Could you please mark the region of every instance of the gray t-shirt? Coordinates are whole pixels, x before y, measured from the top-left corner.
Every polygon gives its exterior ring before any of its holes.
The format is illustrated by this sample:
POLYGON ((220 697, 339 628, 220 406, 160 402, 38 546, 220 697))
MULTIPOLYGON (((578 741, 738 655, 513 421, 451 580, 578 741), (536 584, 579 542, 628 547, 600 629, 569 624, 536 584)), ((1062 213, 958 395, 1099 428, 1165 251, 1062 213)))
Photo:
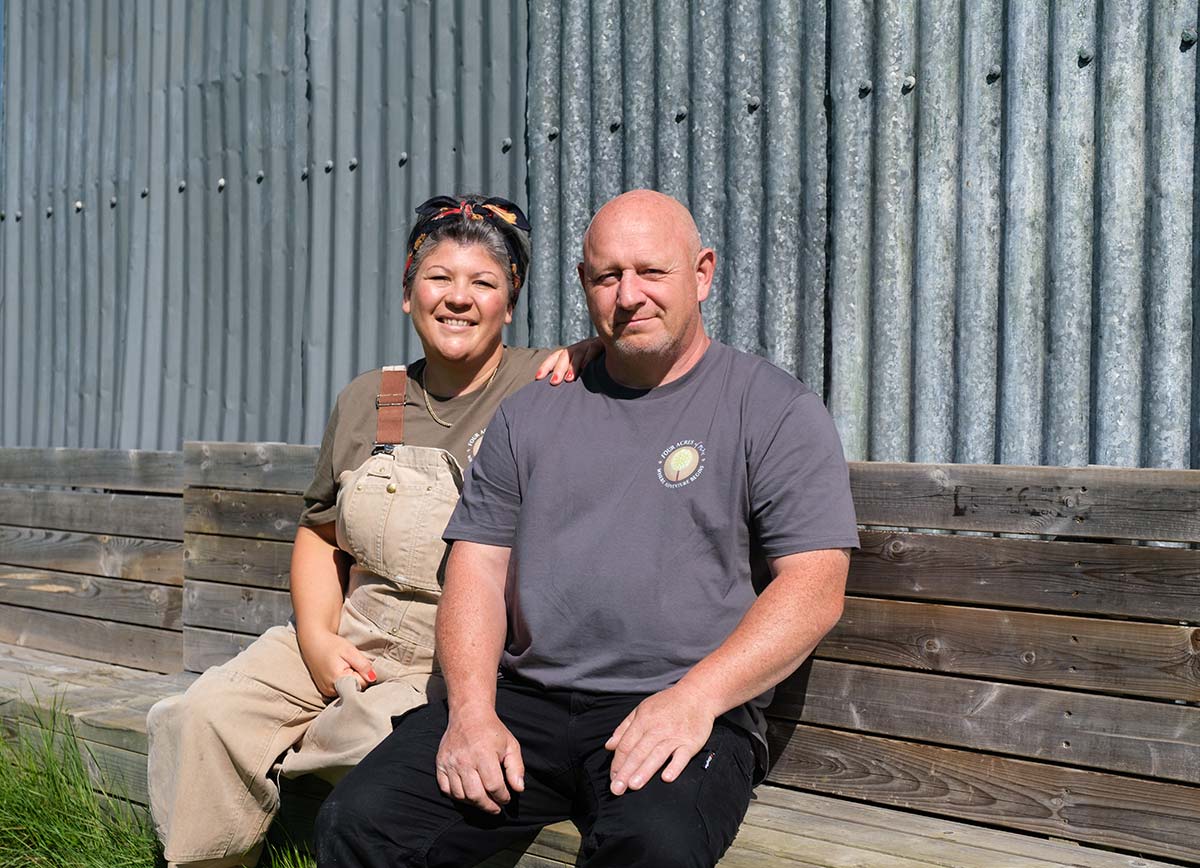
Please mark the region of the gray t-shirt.
MULTIPOLYGON (((463 496, 443 536, 448 539, 511 547, 507 639, 501 669, 548 688, 621 693, 654 693, 671 685, 725 640, 755 600, 764 560, 810 550, 857 547, 858 538, 846 464, 834 425, 817 394, 765 360, 714 342, 695 366, 681 378, 651 391, 626 388, 609 378, 601 357, 576 382, 553 388, 538 382, 503 400, 466 478, 463 496)), ((729 716, 761 734, 767 694, 729 716)))

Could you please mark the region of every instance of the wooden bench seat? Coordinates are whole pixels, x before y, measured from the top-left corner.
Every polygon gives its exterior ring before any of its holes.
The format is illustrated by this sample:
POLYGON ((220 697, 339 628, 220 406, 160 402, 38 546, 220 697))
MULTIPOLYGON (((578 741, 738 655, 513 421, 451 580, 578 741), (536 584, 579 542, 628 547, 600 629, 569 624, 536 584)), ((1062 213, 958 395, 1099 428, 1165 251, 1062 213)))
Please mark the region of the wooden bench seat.
MULTIPOLYGON (((1200 864, 1200 471, 1037 468, 871 463, 850 468, 864 547, 852 559, 845 615, 807 665, 781 686, 769 712, 773 766, 724 865, 1124 865, 1200 864)), ((316 458, 316 448, 279 444, 195 443, 184 448, 176 518, 155 531, 179 558, 177 580, 137 549, 112 523, 91 534, 79 505, 68 520, 28 514, 0 484, 0 524, 44 522, 40 537, 17 531, 20 581, 4 582, 6 552, 0 527, 0 639, 60 652, 63 639, 42 623, 66 599, 68 624, 84 637, 68 653, 150 668, 202 670, 235 654, 265 629, 288 618, 287 571, 300 501, 316 458), (141 635, 120 625, 172 634, 178 646, 167 659, 146 667, 141 635), (157 617, 151 605, 127 606, 120 585, 96 585, 98 578, 142 583, 132 591, 140 601, 161 587, 175 591, 157 617), (91 619, 134 641, 135 654, 108 652, 91 619), (56 532, 70 536, 63 553, 46 552, 56 532)), ((29 723, 31 685, 59 691, 89 749, 144 803, 144 712, 157 697, 182 688, 193 675, 153 675, 127 668, 0 646, 0 718, 29 723)), ((579 837, 568 823, 544 831, 524 852, 498 855, 488 865, 572 865, 579 837)), ((282 829, 302 835, 325 790, 310 780, 285 784, 282 829)))
MULTIPOLYGON (((1055 868, 1066 865, 1093 868, 1147 868, 1169 864, 945 820, 918 816, 830 797, 767 785, 760 787, 733 848, 721 862, 722 868, 750 868, 754 866, 914 866, 1009 866, 1013 868, 1055 868)), ((137 805, 146 806, 145 713, 156 700, 187 688, 195 674, 159 675, 0 643, 0 721, 10 734, 18 728, 44 726, 47 709, 53 707, 69 718, 91 768, 137 805)), ((545 829, 524 851, 500 854, 485 865, 558 866, 573 864, 580 836, 569 822, 545 829)), ((281 818, 287 831, 301 834, 325 786, 312 782, 285 785, 285 800, 306 802, 281 818)))

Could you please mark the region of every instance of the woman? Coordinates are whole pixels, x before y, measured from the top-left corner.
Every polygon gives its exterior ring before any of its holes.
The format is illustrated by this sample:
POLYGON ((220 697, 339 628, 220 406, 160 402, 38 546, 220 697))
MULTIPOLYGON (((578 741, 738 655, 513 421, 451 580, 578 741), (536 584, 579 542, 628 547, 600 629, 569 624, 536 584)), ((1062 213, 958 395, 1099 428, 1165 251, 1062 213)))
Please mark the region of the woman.
MULTIPOLYGON (((434 680, 433 625, 445 547, 440 538, 462 488, 462 470, 473 456, 502 397, 553 370, 552 383, 574 375, 567 352, 508 348, 501 340, 529 266, 528 222, 512 202, 476 197, 435 197, 422 205, 409 236, 402 302, 421 340, 425 357, 408 368, 374 370, 356 378, 339 395, 324 436, 313 481, 307 491, 291 560, 292 624, 272 628, 234 659, 205 673, 183 694, 155 704, 148 717, 151 809, 169 864, 254 865, 278 803, 278 788, 270 777, 280 761, 284 776, 316 773, 334 782, 391 731, 391 718, 425 702, 434 680)), ((577 368, 597 349, 591 341, 570 348, 577 368)))

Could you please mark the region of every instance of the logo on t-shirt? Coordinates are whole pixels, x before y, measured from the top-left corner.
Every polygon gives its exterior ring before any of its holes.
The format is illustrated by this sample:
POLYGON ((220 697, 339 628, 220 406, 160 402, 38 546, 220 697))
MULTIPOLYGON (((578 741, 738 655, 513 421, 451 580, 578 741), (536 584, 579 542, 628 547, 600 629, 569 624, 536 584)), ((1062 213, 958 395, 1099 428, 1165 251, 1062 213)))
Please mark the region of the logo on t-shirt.
POLYGON ((474 433, 469 439, 466 448, 466 455, 469 463, 474 461, 482 444, 486 428, 484 428, 474 433))
POLYGON ((704 443, 695 440, 682 440, 662 451, 658 465, 657 475, 660 482, 669 489, 676 489, 689 484, 699 478, 703 473, 706 456, 704 443))

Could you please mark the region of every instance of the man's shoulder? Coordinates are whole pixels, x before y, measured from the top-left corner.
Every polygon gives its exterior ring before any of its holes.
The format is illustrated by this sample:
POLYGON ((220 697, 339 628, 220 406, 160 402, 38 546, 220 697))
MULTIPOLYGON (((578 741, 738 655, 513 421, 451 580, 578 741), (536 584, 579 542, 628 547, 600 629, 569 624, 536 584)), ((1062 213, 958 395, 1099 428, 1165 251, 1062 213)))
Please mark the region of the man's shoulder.
POLYGON ((811 388, 795 376, 779 367, 763 356, 743 351, 728 345, 714 341, 714 345, 725 359, 731 381, 750 398, 766 398, 776 401, 788 401, 808 395, 816 395, 811 388))

